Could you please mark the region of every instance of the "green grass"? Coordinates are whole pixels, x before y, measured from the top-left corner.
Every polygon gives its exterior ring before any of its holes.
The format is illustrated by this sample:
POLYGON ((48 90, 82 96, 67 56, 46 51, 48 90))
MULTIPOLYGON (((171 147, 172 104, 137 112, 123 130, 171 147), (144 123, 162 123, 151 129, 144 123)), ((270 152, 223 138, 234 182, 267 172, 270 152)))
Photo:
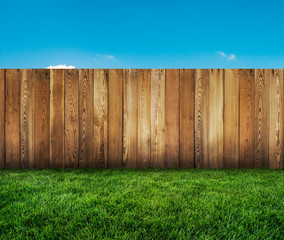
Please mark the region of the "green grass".
POLYGON ((160 170, 156 169, 136 170, 121 169, 117 170, 76 170, 0 170, 0 239, 74 239, 221 239, 284 239, 284 170, 203 170, 199 169, 181 170, 160 170))

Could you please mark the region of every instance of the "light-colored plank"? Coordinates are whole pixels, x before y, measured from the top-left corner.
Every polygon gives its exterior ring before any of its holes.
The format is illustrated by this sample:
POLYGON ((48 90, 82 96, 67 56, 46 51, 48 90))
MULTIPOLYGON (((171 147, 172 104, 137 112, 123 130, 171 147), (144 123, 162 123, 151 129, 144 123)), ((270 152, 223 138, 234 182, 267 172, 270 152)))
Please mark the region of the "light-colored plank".
POLYGON ((240 149, 239 134, 240 127, 239 122, 240 92, 239 85, 240 87, 239 73, 239 69, 225 69, 224 95, 224 100, 225 98, 224 105, 224 168, 239 168, 240 149))
POLYGON ((109 116, 108 133, 108 142, 109 140, 108 149, 108 168, 115 168, 122 167, 123 156, 122 149, 122 110, 123 108, 122 104, 123 94, 122 88, 123 89, 123 69, 110 69, 109 72, 109 111, 108 118, 109 116))
POLYGON ((223 115, 224 113, 223 107, 224 75, 224 69, 211 69, 209 76, 209 159, 210 163, 209 164, 210 168, 223 168, 223 115))
POLYGON ((93 82, 94 78, 93 74, 93 70, 89 69, 80 69, 79 72, 79 109, 80 107, 79 114, 79 168, 92 168, 93 156, 92 157, 93 151, 92 153, 93 145, 93 99, 93 82))
POLYGON ((194 110, 195 94, 194 96, 195 90, 195 69, 181 69, 180 72, 180 168, 194 168, 194 110))
POLYGON ((78 70, 72 69, 70 70, 64 70, 64 79, 65 97, 64 95, 65 101, 65 108, 64 106, 65 116, 64 120, 65 122, 65 130, 64 151, 64 168, 78 168, 79 154, 79 115, 78 111, 79 98, 78 93, 79 95, 79 74, 78 70))
POLYGON ((138 72, 138 137, 137 160, 137 167, 145 168, 151 166, 151 69, 139 69, 138 72))
POLYGON ((49 153, 50 147, 49 143, 50 141, 50 128, 49 130, 50 124, 50 100, 49 96, 50 88, 50 70, 46 69, 36 69, 35 72, 35 118, 34 116, 35 122, 34 124, 35 128, 35 144, 34 148, 35 156, 35 168, 50 168, 50 151, 49 153))
POLYGON ((169 168, 178 168, 179 166, 179 113, 179 96, 180 78, 179 69, 166 69, 166 92, 165 96, 166 100, 165 105, 165 124, 166 122, 165 131, 165 158, 164 167, 169 168))
POLYGON ((93 139, 94 137, 93 161, 93 166, 99 168, 107 168, 107 150, 108 138, 107 131, 108 121, 107 123, 108 117, 108 70, 94 69, 94 134, 93 139))
POLYGON ((254 168, 254 157, 255 149, 254 151, 255 143, 254 134, 255 128, 255 120, 254 116, 255 112, 254 108, 255 94, 255 69, 239 69, 240 81, 240 168, 254 168))
POLYGON ((164 167, 165 151, 165 69, 152 69, 151 72, 151 167, 164 167))
POLYGON ((138 121, 138 87, 137 70, 133 69, 124 69, 123 88, 123 97, 124 95, 123 104, 123 167, 132 168, 136 168, 137 154, 137 143, 138 121))
POLYGON ((209 103, 209 69, 196 69, 195 76, 195 168, 209 168, 209 107, 208 109, 209 103))
POLYGON ((60 69, 51 69, 50 72, 50 168, 64 168, 64 70, 60 69))
POLYGON ((270 70, 256 69, 255 76, 255 145, 256 143, 255 150, 255 168, 269 168, 269 97, 270 75, 270 70))
POLYGON ((270 129, 269 144, 269 168, 276 169, 283 169, 284 155, 284 86, 283 73, 283 69, 271 69, 270 90, 270 107, 269 105, 270 111, 270 124, 269 131, 270 129))
POLYGON ((0 138, 0 168, 5 168, 5 71, 4 69, 0 69, 0 133, 1 131, 0 138))

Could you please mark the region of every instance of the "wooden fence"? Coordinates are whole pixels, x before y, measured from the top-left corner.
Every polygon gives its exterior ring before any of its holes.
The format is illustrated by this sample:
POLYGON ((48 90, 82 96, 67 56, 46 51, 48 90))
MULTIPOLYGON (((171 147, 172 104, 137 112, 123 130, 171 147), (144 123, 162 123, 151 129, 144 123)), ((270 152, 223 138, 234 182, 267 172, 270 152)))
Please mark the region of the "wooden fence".
POLYGON ((90 168, 94 167, 105 168, 123 167, 200 168, 272 168, 283 169, 284 155, 284 90, 283 69, 125 69, 83 69, 61 70, 33 69, 0 69, 0 168, 90 168))

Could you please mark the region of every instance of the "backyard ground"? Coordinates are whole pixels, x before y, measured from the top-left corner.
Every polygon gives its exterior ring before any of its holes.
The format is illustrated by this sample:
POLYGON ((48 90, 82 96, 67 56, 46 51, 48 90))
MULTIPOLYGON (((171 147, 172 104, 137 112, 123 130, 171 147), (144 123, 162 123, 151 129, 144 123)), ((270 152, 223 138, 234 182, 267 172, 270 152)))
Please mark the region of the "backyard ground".
POLYGON ((209 170, 193 169, 185 170, 161 169, 131 170, 127 169, 113 170, 89 170, 75 169, 71 170, 0 170, 0 239, 74 239, 221 239, 284 239, 284 170, 209 170))

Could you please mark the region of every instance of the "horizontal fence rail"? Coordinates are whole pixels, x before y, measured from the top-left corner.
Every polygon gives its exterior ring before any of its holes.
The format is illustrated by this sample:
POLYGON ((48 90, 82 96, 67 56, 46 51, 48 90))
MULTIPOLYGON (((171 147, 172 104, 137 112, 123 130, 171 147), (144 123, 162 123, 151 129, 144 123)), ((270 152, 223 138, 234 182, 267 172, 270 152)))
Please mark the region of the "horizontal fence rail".
POLYGON ((284 69, 64 69, 0 69, 0 168, 142 168, 149 167, 172 168, 266 168, 283 169, 284 157, 284 69))

